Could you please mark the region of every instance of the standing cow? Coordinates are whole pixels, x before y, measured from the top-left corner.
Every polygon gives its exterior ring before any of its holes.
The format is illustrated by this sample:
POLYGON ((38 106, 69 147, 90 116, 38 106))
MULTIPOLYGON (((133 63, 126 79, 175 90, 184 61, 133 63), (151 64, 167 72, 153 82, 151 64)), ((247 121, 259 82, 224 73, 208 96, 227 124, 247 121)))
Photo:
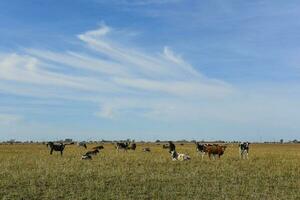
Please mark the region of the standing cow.
POLYGON ((199 152, 201 154, 202 158, 203 160, 203 158, 206 153, 207 145, 206 144, 202 144, 197 142, 194 144, 196 144, 196 148, 197 152, 199 152))
POLYGON ((250 143, 248 142, 244 142, 239 144, 239 149, 240 157, 243 159, 248 159, 249 153, 249 147, 250 143))
POLYGON ((228 146, 220 145, 211 145, 206 147, 206 151, 210 159, 211 159, 211 157, 212 155, 215 159, 215 156, 218 156, 218 158, 222 157, 220 156, 224 154, 225 150, 227 147, 228 146))
POLYGON ((61 153, 61 157, 63 155, 63 151, 64 151, 66 145, 69 145, 74 143, 66 144, 60 143, 48 142, 47 145, 47 147, 50 147, 50 155, 52 155, 53 151, 58 151, 61 153))

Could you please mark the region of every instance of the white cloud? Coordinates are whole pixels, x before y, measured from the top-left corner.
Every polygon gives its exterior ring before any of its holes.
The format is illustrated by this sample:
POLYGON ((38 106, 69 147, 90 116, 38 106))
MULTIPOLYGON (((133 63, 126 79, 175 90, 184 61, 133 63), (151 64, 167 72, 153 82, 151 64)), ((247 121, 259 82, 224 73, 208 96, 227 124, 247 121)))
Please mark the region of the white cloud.
POLYGON ((185 117, 195 118, 201 109, 200 102, 210 100, 219 101, 237 92, 231 85, 223 81, 208 78, 195 69, 180 56, 173 52, 170 47, 164 47, 162 54, 151 54, 138 51, 131 47, 124 47, 115 40, 114 41, 108 36, 115 31, 103 23, 98 29, 89 31, 78 35, 84 46, 82 51, 73 51, 59 52, 35 49, 25 49, 22 54, 3 54, 0 63, 0 91, 7 93, 30 96, 37 98, 72 99, 100 104, 100 111, 94 113, 98 116, 111 119, 130 112, 136 115, 145 117, 154 116, 159 113, 157 117, 174 115, 178 119, 185 113, 191 113, 185 117), (193 104, 186 105, 187 100, 193 104))

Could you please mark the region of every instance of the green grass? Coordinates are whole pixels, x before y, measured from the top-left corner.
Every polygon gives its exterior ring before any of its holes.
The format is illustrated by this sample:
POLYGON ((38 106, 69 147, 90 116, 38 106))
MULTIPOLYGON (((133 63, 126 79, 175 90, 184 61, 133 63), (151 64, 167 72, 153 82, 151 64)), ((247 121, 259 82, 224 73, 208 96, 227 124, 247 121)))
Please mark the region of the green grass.
POLYGON ((231 145, 227 148, 224 156, 219 160, 209 160, 206 156, 204 160, 196 153, 194 144, 177 145, 178 152, 187 153, 192 157, 191 161, 184 162, 172 161, 167 151, 161 145, 149 144, 139 145, 136 151, 122 152, 117 153, 111 144, 106 144, 104 150, 90 161, 83 161, 79 159, 85 150, 76 146, 67 146, 63 158, 56 152, 51 156, 45 145, 0 145, 0 199, 106 199, 300 199, 300 145, 251 145, 249 160, 241 160, 238 156, 238 147, 231 145), (142 147, 151 147, 152 153, 142 153, 142 147))

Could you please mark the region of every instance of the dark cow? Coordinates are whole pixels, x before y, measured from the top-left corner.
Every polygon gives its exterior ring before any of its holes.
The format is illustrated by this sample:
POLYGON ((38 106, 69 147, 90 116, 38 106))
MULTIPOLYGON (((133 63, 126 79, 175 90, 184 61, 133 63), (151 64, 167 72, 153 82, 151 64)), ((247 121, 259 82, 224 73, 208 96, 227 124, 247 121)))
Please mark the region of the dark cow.
POLYGON ((210 159, 211 159, 211 155, 213 155, 214 159, 216 155, 220 158, 222 154, 223 155, 225 151, 225 150, 227 147, 228 146, 216 145, 209 145, 211 146, 206 146, 206 151, 210 159))
POLYGON ((246 159, 244 158, 248 159, 249 149, 249 147, 250 143, 248 142, 242 142, 244 143, 240 143, 239 146, 240 157, 243 159, 246 159))
POLYGON ((101 145, 94 147, 91 149, 96 150, 96 149, 99 150, 103 149, 105 148, 101 145))
POLYGON ((137 145, 135 144, 137 143, 133 143, 129 145, 128 148, 128 149, 135 150, 137 145))
POLYGON ((99 151, 97 148, 96 150, 88 151, 87 151, 85 155, 96 155, 100 152, 99 151))
POLYGON ((168 141, 169 145, 168 144, 169 149, 169 153, 173 152, 171 151, 176 151, 176 146, 175 145, 172 141, 168 141))
POLYGON ((117 142, 115 148, 116 146, 117 151, 120 151, 118 150, 123 149, 125 151, 127 151, 129 145, 126 141, 126 143, 121 142, 117 142))
POLYGON ((163 144, 162 148, 164 149, 168 149, 170 147, 168 145, 164 144, 163 144))
POLYGON ((62 157, 63 154, 63 150, 64 151, 66 145, 69 145, 67 144, 60 143, 48 142, 47 145, 47 147, 50 147, 50 155, 52 155, 53 151, 60 151, 62 157))

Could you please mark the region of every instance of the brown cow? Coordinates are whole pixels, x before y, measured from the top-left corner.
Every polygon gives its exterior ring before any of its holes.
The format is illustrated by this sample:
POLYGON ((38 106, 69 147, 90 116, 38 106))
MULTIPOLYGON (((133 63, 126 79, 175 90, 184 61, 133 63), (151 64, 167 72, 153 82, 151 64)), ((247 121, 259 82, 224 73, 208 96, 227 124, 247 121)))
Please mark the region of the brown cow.
POLYGON ((211 160, 211 156, 212 154, 215 159, 216 154, 220 159, 221 155, 223 155, 225 151, 225 150, 227 147, 228 146, 220 145, 213 145, 209 146, 206 146, 205 151, 205 153, 206 151, 208 155, 211 160))

